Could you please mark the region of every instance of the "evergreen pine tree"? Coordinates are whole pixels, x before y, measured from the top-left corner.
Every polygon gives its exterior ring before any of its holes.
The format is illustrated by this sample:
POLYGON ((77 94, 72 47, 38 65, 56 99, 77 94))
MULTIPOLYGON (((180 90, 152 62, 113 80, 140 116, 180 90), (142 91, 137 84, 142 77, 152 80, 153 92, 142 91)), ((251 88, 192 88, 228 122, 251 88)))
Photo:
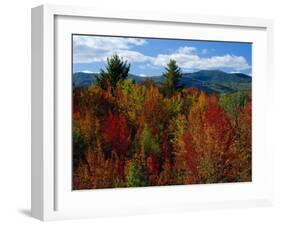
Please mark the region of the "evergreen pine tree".
POLYGON ((163 86, 163 92, 165 96, 172 96, 175 91, 180 88, 179 83, 182 76, 181 68, 177 65, 175 60, 170 60, 166 67, 165 68, 166 72, 162 74, 165 78, 165 80, 163 86))
POLYGON ((112 57, 108 58, 107 59, 107 63, 106 70, 101 69, 100 71, 100 75, 95 77, 97 78, 96 79, 97 85, 101 87, 102 89, 115 88, 117 84, 120 80, 124 80, 128 75, 129 69, 130 69, 130 65, 116 54, 115 53, 112 57))

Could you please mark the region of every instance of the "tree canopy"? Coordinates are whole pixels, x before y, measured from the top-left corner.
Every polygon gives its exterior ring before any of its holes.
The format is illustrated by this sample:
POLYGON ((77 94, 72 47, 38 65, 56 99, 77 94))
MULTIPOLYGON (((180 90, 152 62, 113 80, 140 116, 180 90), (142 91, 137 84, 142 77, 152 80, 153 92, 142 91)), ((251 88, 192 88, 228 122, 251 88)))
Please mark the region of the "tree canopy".
POLYGON ((101 69, 100 71, 100 75, 96 76, 96 81, 97 85, 101 87, 102 89, 115 88, 118 82, 127 78, 129 70, 130 70, 130 65, 116 54, 109 58, 107 58, 107 61, 106 70, 101 69))
POLYGON ((182 71, 180 67, 177 64, 175 60, 171 59, 165 68, 165 73, 164 71, 163 75, 165 78, 164 84, 163 85, 163 89, 164 95, 169 96, 171 96, 176 90, 180 88, 179 84, 182 76, 182 71))
POLYGON ((162 85, 149 81, 137 84, 127 78, 130 65, 116 54, 107 59, 107 65, 97 78, 96 84, 72 89, 73 104, 72 125, 73 169, 73 189, 79 189, 150 186, 213 183, 238 182, 252 181, 252 107, 251 91, 220 94, 215 93, 209 94, 195 88, 181 88, 179 83, 182 75, 181 69, 174 60, 170 60, 164 72, 165 80, 162 85))

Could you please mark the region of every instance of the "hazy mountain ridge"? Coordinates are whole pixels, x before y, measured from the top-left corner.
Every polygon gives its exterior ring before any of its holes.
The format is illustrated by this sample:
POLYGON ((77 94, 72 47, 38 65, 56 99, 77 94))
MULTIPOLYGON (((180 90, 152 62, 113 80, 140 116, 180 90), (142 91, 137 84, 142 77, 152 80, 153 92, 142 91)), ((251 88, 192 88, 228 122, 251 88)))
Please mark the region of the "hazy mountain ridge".
MULTIPOLYGON (((181 86, 185 88, 192 87, 202 90, 208 93, 230 93, 235 92, 239 90, 250 90, 252 80, 251 76, 241 73, 228 73, 218 70, 202 70, 197 72, 187 73, 183 73, 180 83, 180 87, 181 86)), ((77 72, 73 74, 73 86, 78 87, 87 86, 95 83, 95 77, 99 73, 91 73, 77 72)), ((130 74, 129 73, 128 79, 134 80, 138 84, 142 83, 148 79, 153 80, 157 84, 161 84, 164 80, 164 76, 154 76, 146 77, 130 74)))

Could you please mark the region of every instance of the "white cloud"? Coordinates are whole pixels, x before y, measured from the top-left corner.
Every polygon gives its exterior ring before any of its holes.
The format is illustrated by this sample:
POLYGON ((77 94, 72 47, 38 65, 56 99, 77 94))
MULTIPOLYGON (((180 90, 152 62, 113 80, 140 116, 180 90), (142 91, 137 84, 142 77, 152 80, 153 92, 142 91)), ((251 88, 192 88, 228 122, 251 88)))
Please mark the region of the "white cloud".
POLYGON ((107 57, 115 53, 122 55, 126 59, 135 62, 143 61, 147 57, 138 52, 129 50, 134 46, 140 46, 146 44, 146 40, 137 38, 128 38, 112 37, 90 36, 74 36, 73 39, 74 52, 73 59, 74 63, 85 63, 98 62, 105 61, 107 57))
POLYGON ((73 40, 75 46, 86 46, 93 49, 113 50, 114 49, 130 49, 131 46, 134 45, 138 46, 146 44, 146 40, 137 38, 129 38, 113 37, 93 36, 75 36, 74 35, 73 40))
POLYGON ((116 53, 121 56, 124 60, 128 60, 130 62, 140 62, 149 61, 153 59, 153 57, 148 56, 144 55, 141 53, 136 51, 128 50, 118 50, 116 51, 111 53, 110 55, 113 55, 111 54, 116 53))
POLYGON ((191 47, 186 46, 178 48, 176 52, 180 54, 194 54, 198 51, 197 50, 195 47, 191 47))
POLYGON ((249 69, 250 67, 247 62, 245 58, 241 56, 226 54, 227 55, 219 56, 213 56, 209 58, 199 58, 201 59, 197 62, 194 62, 197 67, 200 68, 204 69, 217 68, 223 67, 226 68, 234 68, 238 70, 242 70, 249 69))
POLYGON ((178 65, 184 69, 205 69, 226 68, 230 68, 238 70, 242 70, 249 69, 250 67, 247 62, 245 58, 241 56, 232 55, 228 54, 222 56, 200 57, 197 53, 196 49, 191 50, 186 48, 181 47, 172 54, 158 54, 153 60, 154 65, 164 66, 168 63, 170 59, 176 60, 178 65))
POLYGON ((198 52, 203 53, 207 53, 208 49, 205 49, 198 51, 195 47, 185 46, 179 48, 170 54, 159 54, 155 56, 148 56, 134 50, 133 47, 144 45, 148 42, 144 39, 134 38, 107 37, 95 36, 74 36, 73 39, 74 52, 73 57, 74 63, 83 63, 104 62, 107 58, 115 53, 122 57, 130 63, 134 63, 136 62, 143 63, 152 67, 159 67, 166 66, 170 59, 176 60, 178 65, 186 71, 189 70, 195 70, 224 68, 228 68, 237 71, 242 71, 251 68, 251 67, 243 56, 239 56, 227 54, 221 56, 201 57, 198 52))

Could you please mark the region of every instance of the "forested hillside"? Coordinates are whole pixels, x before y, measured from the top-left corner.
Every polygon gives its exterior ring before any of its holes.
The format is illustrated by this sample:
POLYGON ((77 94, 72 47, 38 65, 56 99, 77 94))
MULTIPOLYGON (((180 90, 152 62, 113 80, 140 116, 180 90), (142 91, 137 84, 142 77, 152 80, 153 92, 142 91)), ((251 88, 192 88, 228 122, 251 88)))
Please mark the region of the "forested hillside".
POLYGON ((251 124, 252 120, 251 95, 251 79, 240 74, 230 75, 226 73, 214 76, 207 73, 195 74, 183 74, 175 61, 171 60, 163 73, 161 84, 149 79, 137 83, 129 78, 130 65, 115 55, 108 60, 106 69, 95 75, 95 81, 82 86, 73 86, 73 189, 85 189, 150 186, 237 182, 251 181, 251 124), (182 81, 186 78, 198 80, 198 84, 202 85, 187 87, 182 85, 182 81), (220 89, 224 86, 227 92, 208 92, 203 88, 208 86, 210 90, 220 89), (203 79, 205 83, 200 83, 203 79))
MULTIPOLYGON (((193 87, 203 91, 207 93, 217 93, 215 94, 224 93, 231 93, 243 90, 251 90, 251 77, 247 75, 240 73, 228 73, 218 70, 204 70, 191 73, 183 73, 179 83, 183 88, 189 88, 193 87)), ((77 72, 73 74, 73 83, 74 87, 88 86, 96 83, 96 76, 100 75, 97 73, 93 73, 77 72)), ((163 76, 154 76, 144 77, 132 74, 128 74, 127 80, 128 78, 137 84, 142 84, 148 80, 152 80, 155 84, 160 85, 166 80, 163 76)))

